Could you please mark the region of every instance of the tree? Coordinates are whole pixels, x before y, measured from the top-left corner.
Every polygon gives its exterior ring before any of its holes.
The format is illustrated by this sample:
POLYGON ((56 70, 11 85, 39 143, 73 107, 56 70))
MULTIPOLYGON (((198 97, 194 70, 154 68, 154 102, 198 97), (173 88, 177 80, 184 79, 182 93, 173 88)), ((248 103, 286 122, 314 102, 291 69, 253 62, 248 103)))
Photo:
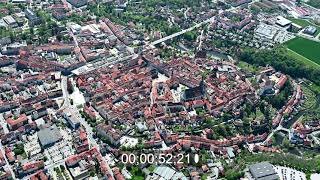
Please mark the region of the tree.
POLYGON ((210 139, 214 140, 218 140, 219 138, 216 134, 212 133, 211 133, 207 135, 207 138, 210 139))
POLYGON ((293 145, 292 145, 287 137, 286 137, 283 139, 282 146, 283 147, 287 149, 292 149, 293 147, 293 145))
POLYGON ((220 125, 215 128, 215 132, 219 135, 225 137, 226 137, 228 133, 227 132, 225 126, 220 124, 220 125))
POLYGON ((24 149, 24 145, 22 144, 16 144, 14 150, 13 150, 16 156, 17 155, 21 155, 25 153, 24 149))
POLYGON ((188 31, 190 32, 186 32, 184 35, 184 38, 189 41, 194 41, 197 37, 196 33, 192 31, 188 31))
POLYGON ((306 3, 316 8, 320 8, 320 1, 316 0, 310 0, 306 3))
POLYGON ((60 164, 60 169, 63 171, 65 171, 65 166, 61 165, 60 164))
POLYGON ((232 115, 230 113, 226 112, 224 114, 223 112, 222 119, 223 121, 227 121, 231 119, 232 117, 232 115))
POLYGON ((228 180, 232 180, 239 179, 244 176, 244 172, 241 172, 240 170, 240 172, 234 169, 230 169, 226 171, 225 174, 225 178, 228 180))
POLYGON ((292 87, 289 81, 287 81, 284 86, 281 90, 280 94, 273 96, 264 97, 264 99, 274 107, 278 109, 280 109, 286 104, 289 97, 290 96, 292 87))
POLYGON ((251 130, 250 121, 248 118, 244 118, 243 121, 243 129, 245 134, 249 134, 251 130))
POLYGON ((291 76, 295 78, 306 78, 320 86, 320 79, 318 78, 320 75, 320 68, 311 66, 304 63, 294 57, 288 55, 288 51, 284 46, 279 46, 269 50, 259 50, 248 48, 242 50, 237 53, 239 59, 246 62, 251 64, 263 66, 270 65, 274 67, 278 71, 280 71, 291 76))

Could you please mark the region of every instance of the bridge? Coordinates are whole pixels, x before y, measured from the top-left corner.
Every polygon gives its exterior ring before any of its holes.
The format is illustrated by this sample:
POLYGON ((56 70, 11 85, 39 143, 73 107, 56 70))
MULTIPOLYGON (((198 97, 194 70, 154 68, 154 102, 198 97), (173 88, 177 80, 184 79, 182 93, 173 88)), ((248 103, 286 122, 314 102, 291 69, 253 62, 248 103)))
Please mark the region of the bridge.
POLYGON ((165 37, 155 41, 150 44, 150 45, 154 46, 158 44, 174 38, 183 34, 187 32, 189 32, 193 30, 202 26, 203 25, 213 21, 215 17, 212 17, 202 22, 198 23, 195 25, 187 29, 182 30, 178 32, 165 37))

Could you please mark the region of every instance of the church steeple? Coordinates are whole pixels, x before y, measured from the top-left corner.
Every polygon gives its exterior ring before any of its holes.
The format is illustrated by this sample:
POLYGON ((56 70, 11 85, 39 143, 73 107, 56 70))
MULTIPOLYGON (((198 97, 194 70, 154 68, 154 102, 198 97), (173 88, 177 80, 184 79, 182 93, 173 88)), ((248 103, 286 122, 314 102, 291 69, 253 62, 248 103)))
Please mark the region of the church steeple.
POLYGON ((204 94, 206 89, 205 80, 204 82, 205 78, 206 77, 202 76, 202 79, 199 85, 200 89, 201 89, 201 93, 204 94))

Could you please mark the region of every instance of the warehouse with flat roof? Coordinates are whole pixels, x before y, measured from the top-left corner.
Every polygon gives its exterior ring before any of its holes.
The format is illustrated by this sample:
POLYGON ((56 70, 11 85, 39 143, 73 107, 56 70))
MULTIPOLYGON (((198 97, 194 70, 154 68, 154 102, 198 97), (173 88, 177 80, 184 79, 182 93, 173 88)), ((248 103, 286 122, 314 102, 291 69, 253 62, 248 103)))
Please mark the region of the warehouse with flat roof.
POLYGON ((37 134, 42 148, 45 148, 54 145, 54 144, 62 139, 62 137, 59 130, 56 125, 52 125, 54 126, 43 128, 45 129, 41 129, 37 134))
POLYGON ((18 25, 15 19, 11 16, 6 16, 4 17, 3 18, 4 22, 10 27, 13 28, 18 27, 18 25))
POLYGON ((268 162, 260 162, 262 163, 257 163, 250 166, 249 165, 249 170, 252 176, 255 180, 275 180, 279 179, 279 177, 277 173, 273 167, 273 165, 268 162))

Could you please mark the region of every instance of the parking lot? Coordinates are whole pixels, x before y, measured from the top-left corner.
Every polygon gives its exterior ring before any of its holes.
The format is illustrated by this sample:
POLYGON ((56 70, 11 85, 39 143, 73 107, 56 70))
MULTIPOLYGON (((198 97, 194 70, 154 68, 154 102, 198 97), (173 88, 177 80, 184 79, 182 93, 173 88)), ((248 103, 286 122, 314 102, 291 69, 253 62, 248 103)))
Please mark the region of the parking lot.
POLYGON ((291 168, 280 166, 275 166, 275 170, 278 174, 280 178, 280 180, 306 180, 306 176, 305 173, 302 172, 291 168))

